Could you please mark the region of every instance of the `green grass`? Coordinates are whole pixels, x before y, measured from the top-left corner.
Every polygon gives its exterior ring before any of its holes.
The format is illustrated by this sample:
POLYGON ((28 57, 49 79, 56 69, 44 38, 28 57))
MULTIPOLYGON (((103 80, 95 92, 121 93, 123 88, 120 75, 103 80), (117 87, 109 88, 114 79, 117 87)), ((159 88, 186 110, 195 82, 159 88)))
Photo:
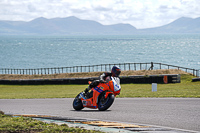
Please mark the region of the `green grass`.
POLYGON ((73 97, 85 88, 84 87, 88 86, 87 85, 83 86, 85 85, 0 85, 0 99, 21 99, 27 98, 25 99, 36 98, 68 98, 73 97))
MULTIPOLYGON (((158 84, 157 88, 157 92, 152 92, 151 84, 122 84, 121 86, 122 88, 121 93, 119 97, 191 97, 200 98, 200 82, 191 82, 194 77, 190 75, 181 75, 181 83, 165 84, 158 84)), ((0 85, 0 99, 18 99, 45 98, 71 98, 75 97, 78 93, 84 90, 87 86, 88 85, 0 85)))
POLYGON ((99 131, 95 131, 78 128, 72 128, 67 126, 69 125, 64 124, 60 125, 60 126, 56 124, 48 124, 37 120, 31 119, 33 118, 17 117, 13 117, 5 115, 0 113, 0 132, 6 132, 4 133, 13 132, 22 132, 20 133, 27 132, 31 132, 50 133, 70 132, 77 133, 100 133, 99 131))
POLYGON ((181 83, 167 84, 158 84, 157 87, 157 92, 152 92, 152 85, 150 84, 129 84, 123 85, 123 88, 121 92, 121 96, 119 97, 189 97, 200 98, 200 82, 191 82, 194 77, 190 75, 181 75, 181 83))

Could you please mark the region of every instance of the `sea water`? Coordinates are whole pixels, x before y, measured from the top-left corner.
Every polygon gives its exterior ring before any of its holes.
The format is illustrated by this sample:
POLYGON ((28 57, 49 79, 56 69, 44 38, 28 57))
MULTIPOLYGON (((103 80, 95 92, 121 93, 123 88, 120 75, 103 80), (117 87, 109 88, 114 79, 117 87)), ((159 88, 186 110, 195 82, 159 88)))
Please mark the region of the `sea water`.
POLYGON ((42 36, 0 36, 0 68, 25 69, 41 68, 64 67, 80 66, 104 64, 125 63, 140 63, 153 62, 162 63, 184 67, 196 69, 200 69, 200 34, 168 34, 166 35, 144 35, 110 36, 42 36))

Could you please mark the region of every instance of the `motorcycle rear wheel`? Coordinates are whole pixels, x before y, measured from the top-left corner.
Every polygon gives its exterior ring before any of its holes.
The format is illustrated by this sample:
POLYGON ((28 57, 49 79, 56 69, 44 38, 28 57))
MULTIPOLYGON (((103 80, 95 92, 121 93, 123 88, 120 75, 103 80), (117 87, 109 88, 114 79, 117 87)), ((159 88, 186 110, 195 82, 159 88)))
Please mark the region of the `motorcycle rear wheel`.
POLYGON ((78 95, 77 95, 74 100, 73 103, 73 108, 76 110, 82 110, 84 108, 82 103, 81 99, 77 98, 80 96, 78 95))
POLYGON ((99 111, 104 111, 108 109, 112 104, 114 102, 114 98, 115 98, 113 94, 109 94, 107 98, 106 99, 104 95, 100 95, 99 99, 98 106, 99 111))

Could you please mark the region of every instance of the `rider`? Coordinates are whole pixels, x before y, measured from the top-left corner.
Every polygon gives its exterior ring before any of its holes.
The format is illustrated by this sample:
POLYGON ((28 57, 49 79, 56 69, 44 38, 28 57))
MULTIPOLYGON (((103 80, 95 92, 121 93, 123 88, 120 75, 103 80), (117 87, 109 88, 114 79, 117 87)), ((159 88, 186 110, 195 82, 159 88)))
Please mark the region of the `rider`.
POLYGON ((84 91, 86 95, 88 95, 88 91, 92 89, 90 88, 93 88, 97 86, 98 86, 98 85, 100 82, 103 83, 109 82, 106 80, 108 79, 106 78, 111 79, 111 75, 113 77, 119 77, 120 73, 121 73, 121 69, 117 66, 113 66, 111 72, 110 74, 110 72, 106 72, 104 73, 100 76, 100 80, 95 80, 88 86, 89 87, 84 90, 84 91))

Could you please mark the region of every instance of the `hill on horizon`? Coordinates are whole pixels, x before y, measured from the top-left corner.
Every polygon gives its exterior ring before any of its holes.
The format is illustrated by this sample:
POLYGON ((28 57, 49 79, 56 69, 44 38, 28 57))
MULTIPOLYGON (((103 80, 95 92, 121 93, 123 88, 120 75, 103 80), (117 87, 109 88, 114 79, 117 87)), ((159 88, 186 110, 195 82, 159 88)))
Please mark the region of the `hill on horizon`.
POLYGON ((158 33, 158 34, 162 33, 166 34, 171 33, 200 33, 200 17, 195 19, 183 17, 176 20, 166 25, 154 28, 141 29, 137 29, 133 26, 129 24, 124 24, 122 23, 110 25, 102 25, 102 24, 95 21, 89 20, 83 20, 73 16, 69 17, 63 18, 56 18, 48 19, 43 17, 37 18, 31 21, 26 22, 24 21, 6 21, 0 20, 0 35, 122 35, 143 34, 147 34, 151 33, 155 34, 158 33))
POLYGON ((200 33, 200 16, 199 18, 195 18, 195 19, 184 17, 182 17, 166 25, 154 28, 150 28, 142 30, 145 31, 147 33, 200 33))

